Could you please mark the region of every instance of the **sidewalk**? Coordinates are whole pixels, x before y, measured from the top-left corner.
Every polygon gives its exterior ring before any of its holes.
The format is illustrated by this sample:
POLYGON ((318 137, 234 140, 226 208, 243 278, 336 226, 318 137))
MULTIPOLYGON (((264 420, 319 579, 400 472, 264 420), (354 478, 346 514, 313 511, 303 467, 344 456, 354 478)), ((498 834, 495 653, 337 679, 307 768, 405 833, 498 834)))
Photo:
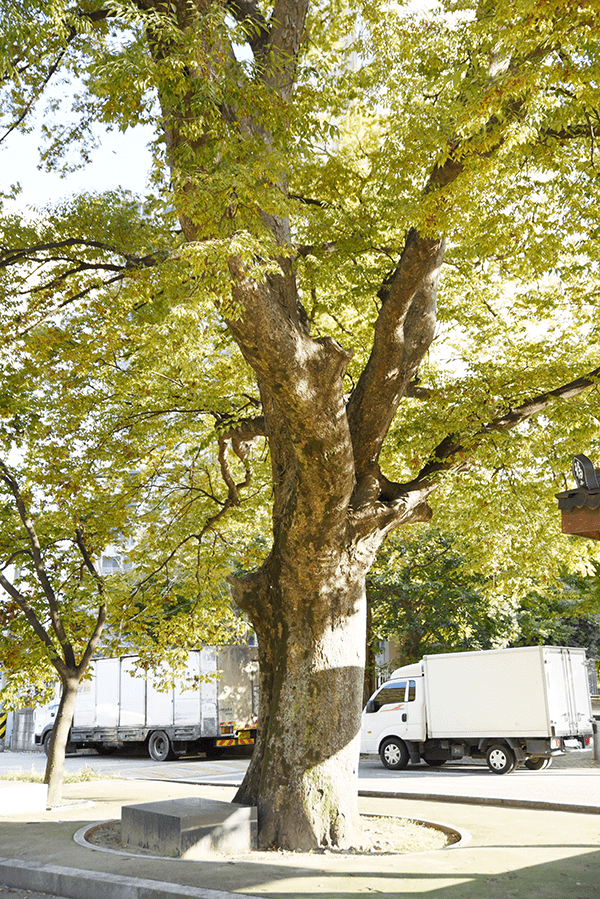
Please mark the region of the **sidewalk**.
MULTIPOLYGON (((122 805, 191 796, 231 800, 235 789, 169 782, 114 779, 64 785, 64 807, 47 812, 0 817, 0 884, 54 893, 74 899, 225 899, 229 896, 263 896, 272 899, 293 899, 313 895, 327 899, 353 899, 373 891, 382 897, 439 897, 443 899, 564 899, 565 894, 577 899, 600 897, 600 789, 596 793, 589 813, 554 811, 397 798, 380 795, 360 798, 361 813, 398 816, 443 823, 467 833, 459 847, 407 855, 344 855, 333 853, 254 853, 242 859, 226 857, 204 861, 187 861, 134 855, 89 848, 74 841, 74 834, 98 822, 120 818, 122 805)), ((492 783, 507 780, 490 775, 492 783)))

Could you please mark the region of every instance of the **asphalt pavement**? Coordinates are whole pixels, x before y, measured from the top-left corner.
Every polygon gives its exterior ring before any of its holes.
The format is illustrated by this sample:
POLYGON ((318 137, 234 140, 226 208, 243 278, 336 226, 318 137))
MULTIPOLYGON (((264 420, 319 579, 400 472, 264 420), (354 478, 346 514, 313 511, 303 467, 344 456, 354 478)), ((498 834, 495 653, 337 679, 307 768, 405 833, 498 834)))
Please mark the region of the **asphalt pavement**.
MULTIPOLYGON (((538 772, 521 767, 510 774, 501 776, 491 773, 484 762, 459 761, 435 769, 423 764, 416 766, 409 765, 404 771, 390 771, 384 768, 377 756, 361 757, 359 769, 359 790, 366 795, 373 793, 408 799, 442 800, 448 802, 469 802, 527 807, 532 802, 539 808, 581 811, 595 808, 599 803, 600 783, 600 763, 594 763, 593 754, 590 750, 554 759, 551 767, 538 772), (588 778, 595 771, 591 786, 588 778)), ((91 771, 109 777, 154 779, 214 786, 235 786, 242 782, 249 758, 237 757, 215 760, 187 757, 161 763, 153 762, 143 753, 102 757, 91 752, 66 758, 66 771, 73 773, 91 771)), ((4 771, 14 770, 44 772, 45 756, 39 752, 0 753, 0 780, 4 771)))
MULTIPOLYGON (((35 890, 71 899, 113 899, 222 899, 261 896, 283 899, 313 895, 319 899, 355 899, 369 892, 385 897, 457 899, 557 899, 600 899, 600 765, 587 753, 568 764, 563 760, 542 772, 520 769, 507 776, 496 776, 480 765, 451 765, 437 771, 423 767, 388 773, 375 759, 362 760, 359 774, 361 794, 359 801, 362 814, 388 815, 442 823, 463 834, 457 848, 399 855, 270 852, 195 861, 159 858, 90 847, 82 836, 88 828, 103 821, 120 819, 121 806, 181 797, 200 796, 230 800, 247 764, 245 760, 207 762, 179 760, 167 765, 143 764, 141 759, 114 759, 113 777, 64 785, 64 806, 48 811, 0 816, 0 884, 15 891, 35 890)), ((2 754, 0 772, 23 753, 2 754)), ((92 768, 102 760, 89 756, 84 763, 92 768)), ((81 760, 68 759, 68 765, 81 764, 81 760)), ((20 764, 27 766, 30 760, 21 757, 20 764)))

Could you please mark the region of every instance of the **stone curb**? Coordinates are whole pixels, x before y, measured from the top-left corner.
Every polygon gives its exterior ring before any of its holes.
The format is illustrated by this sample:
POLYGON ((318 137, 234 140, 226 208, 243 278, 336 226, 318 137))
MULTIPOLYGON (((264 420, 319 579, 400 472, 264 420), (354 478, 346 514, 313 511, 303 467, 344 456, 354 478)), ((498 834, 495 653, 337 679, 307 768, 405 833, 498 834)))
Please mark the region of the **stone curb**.
POLYGON ((0 857, 0 883, 8 887, 49 893, 69 899, 257 899, 246 894, 207 889, 153 880, 106 873, 94 871, 92 875, 86 870, 0 857))
POLYGON ((368 791, 360 790, 358 796, 372 798, 386 798, 422 801, 444 802, 471 805, 484 805, 500 807, 531 809, 538 809, 548 811, 559 811, 586 814, 600 814, 600 807, 577 804, 557 803, 541 800, 522 800, 510 798, 476 797, 459 795, 433 794, 421 793, 368 791))
MULTIPOLYGON (((438 830, 444 833, 449 837, 455 838, 454 841, 439 849, 425 850, 438 852, 462 848, 471 841, 472 835, 468 830, 428 819, 410 817, 412 821, 438 830)), ((83 848, 119 856, 131 858, 136 853, 131 851, 106 847, 88 841, 87 836, 100 827, 107 824, 118 823, 118 819, 108 819, 110 820, 85 825, 74 834, 73 840, 83 848)), ((210 861, 210 855, 206 859, 198 858, 169 858, 169 861, 187 864, 193 863, 198 864, 205 860, 210 861)), ((144 853, 141 857, 161 861, 167 860, 165 856, 144 853)), ((371 813, 365 817, 381 817, 371 813)), ((405 852, 401 855, 410 855, 415 853, 405 852)), ((236 892, 235 896, 243 895, 236 892)))

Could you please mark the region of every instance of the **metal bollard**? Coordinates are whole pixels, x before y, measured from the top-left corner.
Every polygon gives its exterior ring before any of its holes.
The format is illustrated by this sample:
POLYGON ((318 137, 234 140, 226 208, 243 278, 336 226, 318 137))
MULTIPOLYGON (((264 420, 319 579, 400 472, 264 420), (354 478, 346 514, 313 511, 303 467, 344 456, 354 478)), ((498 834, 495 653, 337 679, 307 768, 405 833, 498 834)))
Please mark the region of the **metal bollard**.
POLYGON ((593 730, 594 760, 600 762, 600 720, 594 718, 593 725, 593 730))
POLYGON ((593 723, 593 728, 594 732, 593 736, 594 756, 594 760, 600 762, 600 719, 595 719, 593 723))

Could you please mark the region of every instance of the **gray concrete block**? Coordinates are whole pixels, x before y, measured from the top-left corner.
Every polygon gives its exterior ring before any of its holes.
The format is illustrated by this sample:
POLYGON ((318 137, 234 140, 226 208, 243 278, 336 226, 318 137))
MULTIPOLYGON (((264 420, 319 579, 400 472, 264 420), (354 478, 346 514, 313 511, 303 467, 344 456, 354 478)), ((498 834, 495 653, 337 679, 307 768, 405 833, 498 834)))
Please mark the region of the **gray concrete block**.
POLYGON ((126 846, 144 848, 158 855, 176 858, 194 859, 217 853, 236 853, 249 851, 256 848, 257 817, 256 808, 204 798, 184 798, 172 800, 121 807, 121 841, 126 846))

